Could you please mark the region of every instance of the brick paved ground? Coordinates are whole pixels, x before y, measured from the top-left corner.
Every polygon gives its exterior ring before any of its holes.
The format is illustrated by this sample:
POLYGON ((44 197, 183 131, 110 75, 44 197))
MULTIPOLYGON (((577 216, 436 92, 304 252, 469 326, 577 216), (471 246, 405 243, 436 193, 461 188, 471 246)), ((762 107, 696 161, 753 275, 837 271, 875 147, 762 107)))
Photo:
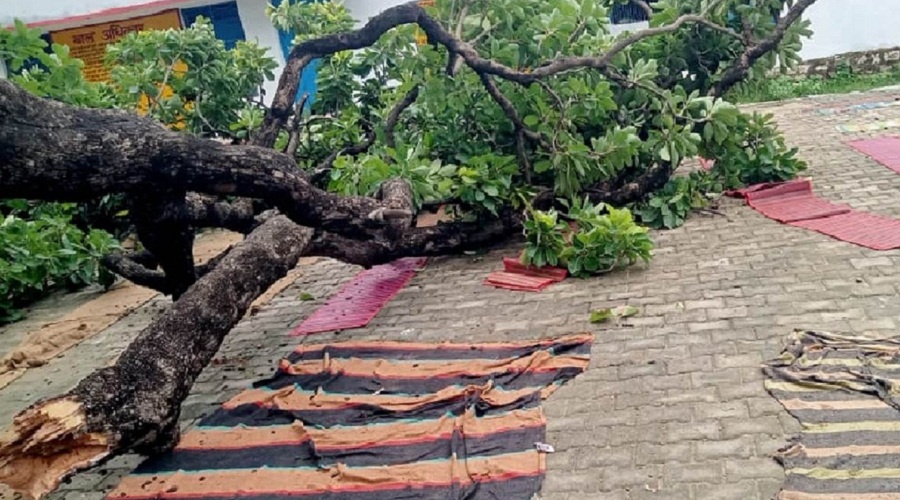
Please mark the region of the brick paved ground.
MULTIPOLYGON (((541 497, 548 500, 633 499, 770 499, 783 478, 782 470, 769 457, 798 426, 763 390, 760 362, 777 354, 785 335, 795 328, 892 334, 900 318, 900 252, 874 252, 768 220, 731 199, 722 207, 727 216, 694 216, 682 229, 654 234, 658 249, 651 267, 589 280, 568 280, 538 295, 504 291, 483 287, 481 281, 514 248, 494 252, 477 261, 472 258, 437 258, 364 330, 318 336, 313 340, 367 338, 439 341, 526 339, 586 330, 597 332, 590 370, 553 395, 545 405, 549 420, 548 442, 555 446, 541 497), (590 309, 625 304, 641 306, 641 314, 618 326, 597 327, 588 323, 590 309)), ((809 162, 816 191, 824 197, 887 216, 900 217, 900 176, 847 148, 841 142, 860 135, 840 134, 834 125, 900 117, 900 108, 822 116, 816 109, 900 98, 900 90, 804 100, 760 108, 773 111, 790 139, 809 162)), ((258 377, 272 372, 278 357, 298 341, 286 333, 356 272, 356 268, 325 260, 311 267, 307 273, 254 317, 240 324, 226 341, 220 356, 237 359, 207 368, 184 407, 185 426, 258 377), (303 291, 313 294, 318 300, 304 303, 298 297, 303 291)), ((115 355, 166 301, 159 301, 127 318, 64 357, 21 378, 0 393, 1 423, 35 397, 58 392, 115 355)), ((137 462, 134 457, 126 457, 76 477, 52 498, 98 498, 137 462)))

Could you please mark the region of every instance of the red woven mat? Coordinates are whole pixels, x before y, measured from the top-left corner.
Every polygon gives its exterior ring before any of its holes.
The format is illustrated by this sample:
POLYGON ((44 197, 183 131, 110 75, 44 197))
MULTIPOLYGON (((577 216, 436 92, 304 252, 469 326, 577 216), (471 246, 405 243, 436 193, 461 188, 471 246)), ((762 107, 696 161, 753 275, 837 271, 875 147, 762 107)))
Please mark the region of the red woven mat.
POLYGON ((749 205, 767 217, 785 223, 828 217, 847 213, 851 210, 849 206, 834 204, 825 200, 818 198, 813 194, 811 182, 805 178, 782 183, 757 185, 733 192, 744 197, 749 205))
POLYGON ((534 266, 527 266, 521 263, 518 259, 512 258, 503 258, 504 271, 511 273, 525 275, 546 278, 550 279, 554 282, 558 282, 564 280, 567 276, 567 270, 562 268, 554 267, 548 267, 538 268, 534 266))
POLYGON ((727 193, 732 196, 743 197, 750 206, 769 218, 794 226, 816 231, 839 240, 876 250, 884 250, 900 248, 900 221, 852 210, 849 206, 836 204, 818 198, 813 194, 811 182, 806 179, 798 179, 787 182, 759 184, 727 193))
POLYGON ((483 284, 509 290, 538 292, 552 284, 564 280, 567 276, 567 270, 555 267, 548 267, 540 268, 525 265, 515 258, 503 258, 504 271, 491 272, 483 284))
POLYGON ((404 258, 385 265, 376 266, 359 274, 311 315, 292 332, 291 336, 305 335, 315 333, 359 328, 368 324, 380 311, 410 280, 425 264, 427 258, 404 258))
POLYGON ((875 250, 888 250, 900 248, 900 221, 862 212, 850 212, 845 214, 819 219, 794 222, 791 225, 816 231, 828 235, 837 239, 875 250))
POLYGON ((848 142, 850 146, 890 169, 900 174, 900 137, 882 137, 880 138, 859 140, 848 142))
POLYGON ((498 271, 490 274, 487 278, 484 283, 488 285, 500 288, 518 291, 531 291, 536 292, 542 290, 555 282, 552 278, 533 276, 502 271, 498 271))

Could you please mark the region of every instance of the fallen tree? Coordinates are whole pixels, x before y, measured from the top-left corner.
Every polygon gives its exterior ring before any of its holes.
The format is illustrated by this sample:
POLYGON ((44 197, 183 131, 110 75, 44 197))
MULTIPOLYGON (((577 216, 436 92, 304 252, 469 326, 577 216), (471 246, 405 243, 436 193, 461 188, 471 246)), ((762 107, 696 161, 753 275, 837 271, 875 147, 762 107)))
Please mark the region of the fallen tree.
MULTIPOLYGON (((655 10, 642 0, 634 0, 652 14, 653 27, 614 38, 605 31, 603 3, 504 1, 502 5, 472 0, 428 10, 414 3, 387 9, 356 31, 320 29, 331 34, 298 43, 290 54, 271 107, 245 145, 228 145, 168 129, 157 121, 122 111, 79 108, 34 96, 7 81, 0 81, 0 197, 79 202, 108 194, 125 194, 144 251, 108 255, 106 263, 122 276, 176 297, 174 305, 144 330, 113 365, 89 376, 71 392, 27 408, 0 438, 0 480, 36 498, 53 489, 64 476, 124 452, 159 453, 177 442, 179 405, 224 338, 254 300, 305 255, 326 256, 369 267, 404 256, 445 254, 484 245, 522 229, 523 209, 554 207, 558 198, 624 205, 642 202, 669 183, 681 160, 694 155, 721 156, 717 180, 732 184, 752 177, 724 153, 737 148, 759 165, 742 131, 770 131, 718 99, 754 71, 770 70, 776 49, 796 43, 806 27, 797 20, 815 0, 777 1, 753 9, 737 1, 670 1, 655 10), (368 86, 345 99, 325 94, 308 112, 295 104, 300 72, 316 59, 327 61, 323 73, 349 82, 355 74, 373 72, 380 89, 370 96, 368 86), (249 235, 246 240, 199 269, 192 262, 193 230, 199 227, 226 227, 249 235), (459 220, 430 227, 415 227, 416 212, 424 205, 453 205, 459 220), (412 48, 406 39, 414 25, 426 33, 430 47, 412 48), (361 48, 370 59, 381 53, 398 56, 361 64, 343 54, 361 48), (381 81, 403 79, 401 86, 381 88, 381 81), (500 41, 525 40, 510 51, 500 41), (275 149, 281 136, 288 154, 275 149), (440 137, 427 131, 440 126, 440 137)), ((302 9, 314 19, 320 4, 290 5, 287 1, 273 17, 286 23, 291 9, 302 9)), ((766 160, 792 175, 790 153, 766 160)), ((782 60, 791 60, 796 50, 781 51, 782 60)))

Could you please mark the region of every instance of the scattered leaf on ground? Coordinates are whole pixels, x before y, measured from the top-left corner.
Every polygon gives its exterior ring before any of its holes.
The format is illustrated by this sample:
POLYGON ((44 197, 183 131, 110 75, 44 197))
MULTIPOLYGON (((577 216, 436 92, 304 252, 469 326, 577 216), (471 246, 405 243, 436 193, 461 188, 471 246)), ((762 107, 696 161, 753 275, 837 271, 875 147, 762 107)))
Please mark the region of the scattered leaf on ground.
POLYGON ((315 300, 314 296, 309 293, 305 292, 304 292, 299 295, 299 299, 302 301, 310 301, 315 300))
POLYGON ((630 306, 618 306, 614 308, 607 308, 594 311, 591 312, 590 321, 592 323, 600 323, 608 321, 612 319, 617 321, 620 319, 636 315, 639 311, 638 307, 630 306))

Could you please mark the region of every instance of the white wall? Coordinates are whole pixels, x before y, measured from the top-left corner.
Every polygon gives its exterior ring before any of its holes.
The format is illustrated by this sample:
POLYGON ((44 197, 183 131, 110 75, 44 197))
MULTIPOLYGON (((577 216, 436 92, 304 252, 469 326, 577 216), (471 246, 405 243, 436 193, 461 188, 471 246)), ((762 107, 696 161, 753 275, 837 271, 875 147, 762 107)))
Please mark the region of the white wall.
MULTIPOLYGON (((812 37, 808 39, 803 39, 803 47, 800 54, 804 60, 813 59, 851 52, 900 47, 900 29, 897 24, 900 20, 900 0, 819 0, 806 11, 804 18, 811 21, 812 37)), ((613 34, 647 28, 648 22, 609 26, 613 34)))
POLYGON ((267 0, 236 0, 240 19, 245 33, 245 38, 249 41, 256 41, 261 46, 269 48, 268 55, 274 58, 278 65, 275 71, 275 79, 264 83, 265 96, 264 103, 270 104, 277 88, 277 84, 285 63, 285 59, 280 44, 278 33, 265 13, 267 0))
POLYGON ((900 0, 819 0, 806 11, 805 18, 811 21, 811 28, 814 32, 811 39, 805 40, 800 54, 803 59, 813 59, 850 52, 888 48, 900 46, 900 29, 897 24, 900 20, 900 0))
POLYGON ((649 22, 644 21, 642 22, 633 23, 617 24, 609 24, 609 30, 612 35, 617 35, 621 33, 637 31, 649 28, 649 22))
POLYGON ((343 0, 344 5, 356 20, 358 25, 363 25, 372 17, 386 9, 397 5, 409 2, 411 0, 343 0))

